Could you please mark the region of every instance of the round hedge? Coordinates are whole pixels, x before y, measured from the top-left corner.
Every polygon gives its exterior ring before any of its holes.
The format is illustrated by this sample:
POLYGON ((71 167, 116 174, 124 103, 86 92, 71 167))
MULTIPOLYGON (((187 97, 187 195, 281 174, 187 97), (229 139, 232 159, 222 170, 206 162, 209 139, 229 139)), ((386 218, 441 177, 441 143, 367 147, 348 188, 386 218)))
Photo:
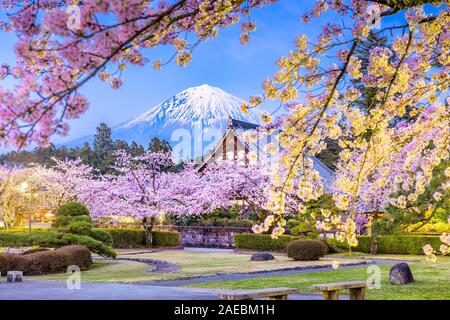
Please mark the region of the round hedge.
POLYGON ((35 252, 24 255, 20 255, 8 253, 4 253, 0 254, 0 272, 5 273, 8 271, 14 270, 23 271, 25 275, 38 275, 54 273, 61 273, 66 271, 69 266, 76 265, 82 269, 86 269, 93 263, 90 251, 86 246, 70 245, 53 250, 35 252))
POLYGON ((327 249, 326 245, 322 241, 316 240, 296 240, 291 242, 287 246, 287 253, 288 257, 298 261, 308 261, 319 260, 319 258, 325 256, 327 249))
POLYGON ((65 204, 58 207, 56 211, 58 215, 75 216, 89 216, 89 212, 88 208, 84 205, 80 203, 76 202, 69 202, 65 204))

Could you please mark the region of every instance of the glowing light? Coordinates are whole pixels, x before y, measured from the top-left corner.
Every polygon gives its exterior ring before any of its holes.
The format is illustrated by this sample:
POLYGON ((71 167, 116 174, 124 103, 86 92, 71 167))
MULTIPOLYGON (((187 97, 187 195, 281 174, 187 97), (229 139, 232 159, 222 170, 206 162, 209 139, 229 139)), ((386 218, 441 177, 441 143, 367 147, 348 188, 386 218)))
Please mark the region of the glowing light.
POLYGON ((29 186, 28 182, 23 182, 20 184, 20 188, 22 192, 26 192, 28 190, 29 186))

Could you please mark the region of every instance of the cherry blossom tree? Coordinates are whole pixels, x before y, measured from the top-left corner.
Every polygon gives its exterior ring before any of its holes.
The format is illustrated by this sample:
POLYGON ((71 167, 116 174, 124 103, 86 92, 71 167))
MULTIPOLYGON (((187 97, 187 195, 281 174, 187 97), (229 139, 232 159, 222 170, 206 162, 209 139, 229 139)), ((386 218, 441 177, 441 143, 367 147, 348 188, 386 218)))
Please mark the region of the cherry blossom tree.
MULTIPOLYGON (((283 181, 275 187, 273 201, 279 217, 285 214, 284 194, 292 189, 293 181, 299 176, 306 177, 307 182, 295 184, 300 195, 310 193, 313 169, 305 164, 305 158, 309 155, 315 155, 326 147, 325 139, 337 140, 342 149, 337 169, 335 202, 339 209, 348 210, 354 218, 360 198, 367 200, 390 195, 390 189, 381 194, 380 189, 396 188, 404 176, 414 176, 419 165, 424 165, 417 177, 420 183, 412 183, 407 187, 416 190, 411 197, 416 197, 424 190, 423 186, 430 181, 432 168, 449 157, 449 101, 448 96, 450 63, 448 59, 450 26, 450 15, 447 1, 328 1, 318 0, 311 11, 302 15, 305 23, 329 10, 351 21, 350 27, 332 23, 325 24, 318 38, 314 40, 302 35, 297 38, 295 50, 278 61, 279 70, 272 78, 264 81, 264 95, 250 98, 250 106, 257 107, 266 99, 277 100, 288 108, 289 113, 279 121, 284 130, 280 137, 281 146, 288 151, 282 155, 276 179, 283 181), (388 45, 371 49, 368 68, 363 72, 360 59, 354 55, 359 43, 365 39, 372 26, 369 22, 375 20, 379 21, 377 33, 390 35, 388 45), (351 84, 350 79, 360 79, 366 87, 377 88, 376 98, 365 114, 351 104, 362 94, 351 84), (405 22, 392 24, 388 20, 389 16, 404 17, 405 22), (396 123, 408 110, 409 121, 396 123), (434 10, 427 9, 425 4, 434 4, 434 10), (373 15, 373 8, 379 14, 373 15)), ((402 205, 402 198, 390 201, 402 205)))
MULTIPOLYGON (((143 52, 163 45, 172 45, 175 54, 166 61, 156 60, 152 63, 156 69, 173 60, 183 68, 191 61, 192 51, 198 43, 217 36, 219 30, 239 21, 241 16, 248 16, 252 9, 269 3, 273 0, 201 0, 153 1, 131 0, 118 1, 100 0, 71 1, 51 0, 44 1, 32 0, 8 0, 1 3, 2 7, 7 16, 0 24, 3 31, 16 33, 18 40, 14 48, 18 60, 15 65, 3 65, 0 70, 0 78, 10 77, 16 79, 16 86, 12 91, 0 87, 0 139, 2 143, 22 147, 33 141, 40 146, 47 145, 52 134, 65 134, 69 131, 68 120, 78 118, 89 106, 87 99, 78 90, 95 77, 107 82, 115 89, 122 85, 121 75, 129 65, 144 65, 149 63, 143 52), (186 40, 186 34, 192 34, 192 44, 186 40)), ((254 30, 254 24, 247 21, 243 23, 244 34, 254 30)))
MULTIPOLYGON (((317 200, 325 191, 307 158, 325 149, 327 140, 337 140, 341 149, 334 196, 337 207, 355 216, 359 200, 368 201, 371 193, 384 191, 383 200, 403 207, 405 198, 388 200, 384 195, 391 194, 389 188, 405 185, 412 190, 412 198, 418 196, 430 180, 432 168, 449 157, 448 128, 449 109, 448 90, 449 86, 450 16, 448 0, 366 0, 316 0, 302 16, 305 24, 329 11, 333 14, 338 22, 325 22, 318 37, 312 40, 306 35, 299 35, 291 52, 277 61, 279 71, 263 83, 263 94, 251 97, 243 106, 243 111, 260 106, 266 100, 276 100, 287 112, 276 121, 272 121, 270 113, 263 113, 261 120, 271 126, 281 125, 280 144, 284 150, 278 167, 273 172, 267 208, 275 214, 270 220, 276 237, 283 229, 287 195, 295 192, 302 201, 317 200), (379 35, 387 36, 386 44, 371 49, 367 68, 362 68, 360 59, 355 53, 372 28, 379 35), (350 79, 360 80, 365 87, 377 89, 372 104, 364 113, 352 106, 361 94, 350 79), (408 121, 398 123, 407 114, 408 121)), ((16 87, 11 90, 0 88, 0 142, 21 147, 31 142, 46 146, 52 134, 66 134, 69 128, 67 121, 80 116, 88 107, 88 102, 78 90, 96 76, 117 89, 122 84, 121 75, 129 65, 144 65, 149 63, 144 54, 145 50, 168 44, 174 47, 174 56, 166 61, 152 61, 156 70, 173 59, 179 66, 186 66, 192 57, 192 50, 199 42, 217 36, 218 30, 239 21, 242 16, 249 17, 254 8, 269 4, 271 0, 183 0, 166 2, 132 0, 120 1, 87 0, 67 12, 68 4, 64 1, 7 0, 2 3, 5 11, 11 14, 1 25, 4 30, 16 33, 18 40, 15 47, 17 64, 0 68, 2 77, 16 78, 16 87)), ((248 43, 256 25, 248 19, 242 23, 241 43, 248 43)))

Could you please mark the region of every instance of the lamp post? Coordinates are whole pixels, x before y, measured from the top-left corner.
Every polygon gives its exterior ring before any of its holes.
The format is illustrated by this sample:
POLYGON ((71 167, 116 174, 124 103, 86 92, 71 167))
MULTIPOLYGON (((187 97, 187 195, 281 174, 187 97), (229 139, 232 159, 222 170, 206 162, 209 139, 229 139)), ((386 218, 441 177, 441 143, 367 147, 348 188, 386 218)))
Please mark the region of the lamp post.
MULTIPOLYGON (((29 233, 31 233, 32 225, 32 219, 31 200, 31 191, 30 194, 28 198, 29 204, 28 220, 29 228, 29 233)), ((20 185, 20 189, 22 193, 26 196, 29 189, 29 185, 28 182, 22 182, 20 185)))

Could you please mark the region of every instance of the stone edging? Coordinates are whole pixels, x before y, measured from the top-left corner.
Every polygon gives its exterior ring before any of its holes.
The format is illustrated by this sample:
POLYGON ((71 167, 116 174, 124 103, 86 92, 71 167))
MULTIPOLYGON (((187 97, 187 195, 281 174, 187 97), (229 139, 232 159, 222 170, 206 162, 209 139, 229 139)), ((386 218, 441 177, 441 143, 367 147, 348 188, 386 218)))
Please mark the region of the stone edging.
POLYGON ((149 273, 170 273, 175 272, 181 269, 182 268, 177 265, 166 261, 144 258, 118 258, 114 259, 106 258, 96 258, 96 260, 111 261, 119 260, 128 261, 132 261, 137 262, 144 263, 153 267, 153 269, 146 271, 149 273))

